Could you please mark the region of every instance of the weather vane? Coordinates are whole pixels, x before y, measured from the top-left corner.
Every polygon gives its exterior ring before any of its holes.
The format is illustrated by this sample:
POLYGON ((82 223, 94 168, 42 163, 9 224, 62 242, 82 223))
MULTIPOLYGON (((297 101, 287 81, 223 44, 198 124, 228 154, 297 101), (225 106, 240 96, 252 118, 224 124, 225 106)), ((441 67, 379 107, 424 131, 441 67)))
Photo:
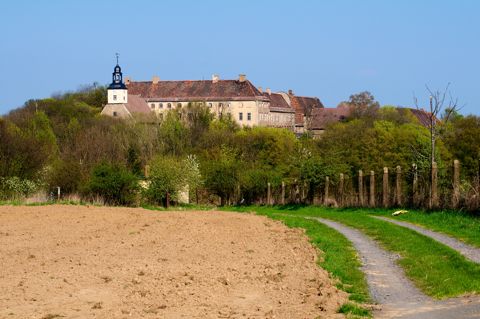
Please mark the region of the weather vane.
POLYGON ((119 53, 115 53, 117 62, 117 66, 119 62, 119 53))

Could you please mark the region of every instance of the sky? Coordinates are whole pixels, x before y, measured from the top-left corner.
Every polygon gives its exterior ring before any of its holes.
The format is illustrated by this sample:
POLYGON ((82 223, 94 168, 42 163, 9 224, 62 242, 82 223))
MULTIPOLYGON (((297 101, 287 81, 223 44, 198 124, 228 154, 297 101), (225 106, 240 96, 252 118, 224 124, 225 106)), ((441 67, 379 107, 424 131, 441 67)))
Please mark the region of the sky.
POLYGON ((0 8, 0 114, 5 114, 32 98, 43 98, 62 92, 72 91, 94 82, 109 84, 115 61, 115 52, 119 53, 123 73, 135 80, 150 80, 154 74, 164 80, 211 79, 212 74, 219 74, 222 79, 234 79, 242 72, 255 85, 275 91, 293 90, 296 95, 318 96, 326 107, 334 107, 354 93, 369 90, 382 105, 414 106, 414 95, 422 108, 428 103, 427 85, 434 90, 443 90, 449 82, 452 96, 458 99, 462 114, 480 114, 480 1, 472 0, 355 0, 318 1, 297 0, 231 1, 223 0, 105 1, 81 0, 75 1, 1 0, 0 8))

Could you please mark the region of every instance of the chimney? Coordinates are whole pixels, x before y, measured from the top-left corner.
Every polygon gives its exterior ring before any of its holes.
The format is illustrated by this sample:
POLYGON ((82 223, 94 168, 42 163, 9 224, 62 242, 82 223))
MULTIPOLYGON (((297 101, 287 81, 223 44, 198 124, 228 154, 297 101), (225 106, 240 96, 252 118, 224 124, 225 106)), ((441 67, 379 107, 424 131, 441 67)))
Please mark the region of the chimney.
POLYGON ((238 81, 241 82, 245 82, 246 80, 246 75, 244 74, 239 74, 239 78, 238 81))
POLYGON ((217 83, 220 79, 219 75, 217 74, 213 74, 212 77, 212 83, 217 83))
POLYGON ((158 83, 160 80, 161 79, 157 76, 153 76, 152 80, 152 84, 158 84, 158 83))
POLYGON ((263 88, 262 87, 258 87, 259 92, 262 93, 263 93, 263 88))
POLYGON ((270 96, 271 94, 271 89, 269 88, 267 88, 266 91, 270 96))
POLYGON ((293 90, 289 89, 288 92, 289 95, 294 95, 293 90))
POLYGON ((126 78, 125 76, 125 85, 129 85, 131 81, 131 79, 128 75, 126 78))

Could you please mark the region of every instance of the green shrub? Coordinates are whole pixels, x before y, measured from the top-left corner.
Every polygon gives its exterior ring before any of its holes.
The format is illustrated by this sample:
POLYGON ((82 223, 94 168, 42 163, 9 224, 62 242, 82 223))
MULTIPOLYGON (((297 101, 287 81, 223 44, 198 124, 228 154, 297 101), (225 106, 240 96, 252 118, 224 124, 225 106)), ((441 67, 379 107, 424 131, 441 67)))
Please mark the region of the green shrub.
POLYGON ((94 167, 91 173, 90 179, 87 186, 86 192, 91 196, 101 196, 106 204, 115 205, 131 205, 135 203, 137 197, 138 185, 138 180, 136 176, 128 171, 127 169, 121 166, 105 163, 101 163, 94 167))
POLYGON ((184 163, 178 159, 173 157, 161 157, 161 156, 154 159, 151 165, 151 171, 148 179, 148 183, 142 193, 143 197, 150 203, 155 204, 163 204, 166 198, 168 192, 171 200, 177 200, 177 195, 181 188, 185 186, 186 178, 184 170, 184 163))
POLYGON ((13 176, 8 178, 0 177, 0 198, 4 200, 14 200, 22 198, 27 197, 33 193, 38 189, 38 185, 34 182, 30 180, 26 179, 21 179, 17 176, 13 176))
POLYGON ((50 168, 47 178, 47 183, 48 189, 55 189, 56 187, 60 187, 62 194, 72 194, 76 193, 79 189, 84 178, 82 178, 81 165, 78 161, 70 159, 68 160, 58 160, 53 163, 50 168))

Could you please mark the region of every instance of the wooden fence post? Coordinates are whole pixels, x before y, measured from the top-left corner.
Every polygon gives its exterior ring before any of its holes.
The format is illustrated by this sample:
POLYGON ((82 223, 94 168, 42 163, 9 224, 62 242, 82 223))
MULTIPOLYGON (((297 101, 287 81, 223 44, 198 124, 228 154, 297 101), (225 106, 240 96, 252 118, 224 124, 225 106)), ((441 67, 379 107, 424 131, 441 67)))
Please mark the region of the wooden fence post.
POLYGON ((398 166, 396 168, 396 196, 395 194, 396 199, 396 203, 398 206, 402 206, 402 189, 401 172, 401 168, 402 167, 398 166))
POLYGON ((452 208, 457 208, 460 200, 460 164, 459 160, 454 160, 453 165, 453 185, 452 204, 452 208))
POLYGON ((370 207, 375 207, 375 173, 374 171, 370 171, 370 175, 369 199, 369 203, 370 207))
POLYGON ((271 201, 271 184, 269 181, 267 184, 267 205, 271 205, 272 204, 271 201))
POLYGON ((147 165, 145 165, 144 170, 144 175, 147 179, 149 177, 150 173, 150 167, 147 163, 147 165))
POLYGON ((307 185, 305 181, 303 184, 302 191, 302 195, 301 202, 304 203, 305 203, 306 195, 306 193, 305 193, 307 185))
POLYGON ((237 203, 242 203, 241 189, 240 184, 237 184, 237 203))
POLYGON ((349 206, 356 205, 356 195, 354 190, 353 181, 353 176, 351 180, 347 174, 345 177, 345 188, 347 193, 345 197, 345 206, 349 206))
POLYGON ((281 204, 284 205, 285 205, 285 183, 286 182, 282 181, 282 185, 281 200, 281 204))
POLYGON ((431 180, 430 209, 433 209, 438 207, 438 191, 437 187, 438 181, 438 169, 437 164, 435 161, 433 164, 432 162, 431 173, 431 180))
POLYGON ((299 203, 300 201, 300 191, 298 183, 296 179, 295 180, 295 191, 294 189, 295 197, 295 203, 299 203))
POLYGON ((363 171, 361 170, 359 170, 358 174, 358 186, 359 204, 360 206, 364 206, 364 201, 363 184, 363 171))
POLYGON ((383 187, 382 191, 383 199, 383 205, 384 207, 388 207, 389 205, 389 185, 388 168, 386 167, 384 167, 383 172, 383 187))
POLYGON ((340 207, 343 207, 344 203, 344 174, 342 173, 340 173, 339 188, 339 203, 340 207))
POLYGON ((412 197, 412 202, 414 206, 418 206, 419 202, 418 204, 418 175, 417 166, 416 164, 412 164, 413 181, 412 184, 412 193, 413 199, 412 197))
POLYGON ((326 176, 325 179, 325 189, 324 200, 324 204, 325 206, 328 205, 329 189, 329 176, 326 176))

